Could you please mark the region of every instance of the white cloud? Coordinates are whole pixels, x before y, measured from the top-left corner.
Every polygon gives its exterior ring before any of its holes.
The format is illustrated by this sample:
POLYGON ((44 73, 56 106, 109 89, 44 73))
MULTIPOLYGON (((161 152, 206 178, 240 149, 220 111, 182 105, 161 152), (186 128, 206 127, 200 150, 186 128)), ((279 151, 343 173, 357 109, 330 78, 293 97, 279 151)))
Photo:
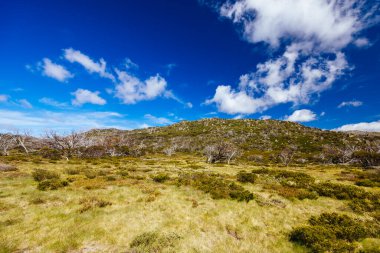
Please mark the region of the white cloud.
POLYGON ((2 103, 7 102, 9 97, 7 95, 1 94, 0 95, 0 102, 2 103))
POLYGON ((44 75, 55 79, 61 82, 64 82, 73 77, 74 75, 72 74, 61 65, 56 64, 51 61, 50 59, 46 58, 44 58, 42 63, 40 63, 41 68, 42 66, 42 71, 44 75))
POLYGON ((277 48, 282 40, 291 39, 297 42, 303 41, 313 42, 314 46, 323 51, 335 51, 343 48, 352 42, 354 35, 367 26, 370 21, 371 14, 375 13, 376 7, 371 10, 365 9, 365 0, 310 0, 306 1, 294 0, 242 0, 231 4, 230 2, 222 6, 221 11, 221 15, 229 18, 234 22, 243 24, 244 35, 247 40, 254 43, 261 42, 265 42, 277 48), (368 11, 363 16, 363 11, 368 11))
POLYGON ((103 105, 106 104, 106 100, 105 100, 99 96, 100 91, 99 93, 98 91, 92 92, 88 90, 84 89, 79 89, 72 93, 70 93, 76 97, 72 100, 72 104, 76 106, 80 106, 87 103, 99 105, 103 105))
POLYGON ((370 46, 370 43, 368 39, 366 38, 359 38, 354 41, 355 46, 357 46, 359 48, 370 46))
POLYGON ((299 122, 308 122, 316 120, 317 117, 315 113, 310 110, 304 109, 300 109, 302 110, 298 110, 294 111, 291 115, 286 117, 287 122, 288 121, 299 122))
POLYGON ((143 81, 136 77, 131 75, 127 72, 116 69, 117 74, 119 82, 115 88, 115 96, 120 99, 121 99, 124 104, 134 104, 140 101, 145 100, 151 100, 157 97, 161 96, 165 94, 167 84, 166 80, 159 75, 152 76, 147 79, 143 81))
POLYGON ((193 104, 190 102, 188 102, 185 104, 187 108, 193 108, 193 104))
POLYGON ((99 61, 100 62, 96 62, 86 55, 77 50, 71 49, 73 48, 69 48, 64 50, 64 55, 65 59, 72 63, 76 62, 77 63, 81 64, 89 73, 96 73, 100 75, 102 77, 107 78, 113 80, 115 80, 114 76, 111 73, 107 72, 105 60, 101 58, 99 61))
POLYGON ((174 122, 169 119, 162 117, 157 117, 150 114, 147 114, 143 116, 150 121, 155 124, 162 125, 166 125, 171 124, 174 122))
POLYGON ((268 120, 272 118, 270 115, 264 115, 262 116, 258 119, 264 120, 268 120))
POLYGON ((39 99, 39 102, 43 104, 59 108, 64 108, 68 106, 67 103, 59 102, 51 98, 46 97, 42 97, 44 98, 39 99))
POLYGON ((339 104, 338 107, 338 108, 347 107, 359 107, 363 105, 363 102, 355 100, 351 100, 353 101, 345 101, 339 104))
POLYGON ((19 100, 18 101, 19 105, 25 108, 29 109, 33 108, 32 104, 27 100, 25 99, 21 99, 19 100))
POLYGON ((288 103, 299 105, 310 103, 324 91, 332 87, 333 83, 348 71, 350 67, 342 50, 356 38, 362 29, 368 26, 375 8, 367 10, 364 6, 365 1, 341 0, 310 0, 306 1, 292 0, 243 0, 233 3, 224 4, 220 10, 221 15, 231 19, 236 23, 241 24, 243 28, 245 39, 252 43, 265 42, 273 48, 276 56, 256 66, 256 71, 241 76, 238 88, 234 89, 230 86, 222 85, 217 87, 214 97, 206 101, 206 104, 215 103, 219 111, 231 114, 250 114, 264 111, 279 104, 288 103), (283 48, 279 45, 288 45, 283 48))
POLYGON ((380 132, 380 121, 377 121, 373 122, 363 122, 354 124, 350 124, 344 125, 338 128, 334 129, 336 131, 361 131, 376 132, 380 132))

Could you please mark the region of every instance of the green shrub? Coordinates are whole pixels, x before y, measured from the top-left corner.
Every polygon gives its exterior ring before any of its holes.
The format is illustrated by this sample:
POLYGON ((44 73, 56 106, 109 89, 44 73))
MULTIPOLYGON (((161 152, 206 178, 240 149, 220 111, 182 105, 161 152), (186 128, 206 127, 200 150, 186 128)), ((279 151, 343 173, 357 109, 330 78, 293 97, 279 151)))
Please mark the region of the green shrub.
POLYGON ((32 173, 32 175, 35 181, 42 182, 40 181, 51 179, 59 179, 60 177, 60 175, 56 172, 51 171, 43 169, 35 169, 32 173))
POLYGON ((39 182, 37 188, 38 189, 42 191, 51 190, 56 190, 63 187, 67 186, 69 184, 68 181, 64 180, 57 179, 53 178, 55 179, 49 179, 39 182))
POLYGON ((338 199, 343 200, 361 198, 365 198, 370 194, 358 187, 340 184, 336 184, 327 182, 327 183, 314 184, 313 188, 320 196, 324 196, 338 199))
POLYGON ((318 198, 318 194, 315 193, 306 189, 299 189, 292 187, 284 186, 280 186, 278 187, 274 187, 274 188, 280 196, 282 196, 289 199, 293 199, 296 198, 301 200, 306 199, 316 199, 318 198))
POLYGON ((250 173, 245 171, 241 171, 237 173, 236 178, 237 176, 237 181, 244 183, 254 183, 257 178, 257 175, 253 174, 255 173, 250 173))
POLYGON ((313 252, 354 252, 356 246, 355 242, 359 241, 365 238, 379 236, 380 228, 375 224, 370 224, 350 218, 346 215, 339 215, 335 213, 324 213, 317 217, 311 217, 309 220, 309 226, 305 226, 296 228, 290 233, 290 241, 300 244, 308 248, 313 252))
POLYGON ((315 180, 315 179, 307 174, 299 172, 283 171, 279 171, 274 173, 275 178, 279 180, 282 185, 290 187, 301 188, 307 188, 313 185, 315 180))
POLYGON ((166 174, 162 173, 152 176, 153 181, 158 183, 162 183, 166 181, 170 180, 170 176, 166 174))
POLYGON ((136 253, 146 253, 167 252, 164 250, 169 250, 174 248, 177 242, 181 237, 174 233, 166 234, 161 234, 157 232, 146 232, 137 236, 133 240, 130 244, 131 252, 136 253))
POLYGON ((213 199, 233 199, 239 201, 244 201, 248 202, 254 198, 253 194, 246 190, 241 186, 231 181, 225 179, 219 175, 215 174, 203 173, 195 173, 185 174, 179 174, 178 183, 180 185, 188 185, 193 187, 206 193, 209 193, 213 199))

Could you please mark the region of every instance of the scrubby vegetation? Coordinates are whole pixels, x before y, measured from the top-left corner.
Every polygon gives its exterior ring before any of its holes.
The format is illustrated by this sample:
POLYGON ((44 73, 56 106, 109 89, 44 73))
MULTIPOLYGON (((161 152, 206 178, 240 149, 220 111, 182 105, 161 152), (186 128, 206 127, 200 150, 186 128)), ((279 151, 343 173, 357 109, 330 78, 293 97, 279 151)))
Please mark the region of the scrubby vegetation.
POLYGON ((203 173, 191 173, 187 174, 180 174, 178 180, 178 185, 186 185, 191 186, 204 192, 210 194, 213 199, 234 199, 240 201, 244 201, 248 202, 254 199, 253 194, 246 190, 241 186, 231 181, 227 180, 222 176, 217 174, 203 173))
POLYGON ((290 240, 310 248, 312 252, 354 252, 355 248, 357 247, 355 243, 366 238, 376 237, 380 237, 380 225, 370 221, 361 221, 353 219, 346 215, 339 215, 336 213, 324 213, 317 217, 311 217, 309 220, 309 225, 296 228, 290 233, 290 240))
POLYGON ((113 129, 95 130, 83 133, 73 132, 64 136, 51 132, 44 138, 22 136, 23 148, 12 134, 1 135, 3 145, 0 163, 0 252, 249 252, 259 253, 264 252, 379 252, 380 199, 378 158, 380 136, 375 134, 339 133, 310 128, 292 122, 208 119, 194 122, 182 122, 168 127, 123 131, 113 129))

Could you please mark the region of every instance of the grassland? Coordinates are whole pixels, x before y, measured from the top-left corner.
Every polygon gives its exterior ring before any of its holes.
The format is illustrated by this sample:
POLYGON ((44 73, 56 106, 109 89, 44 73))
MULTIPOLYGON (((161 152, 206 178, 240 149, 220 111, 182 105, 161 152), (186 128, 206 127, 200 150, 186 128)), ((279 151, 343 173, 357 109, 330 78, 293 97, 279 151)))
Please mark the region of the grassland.
MULTIPOLYGON (((18 169, 0 171, 0 252, 222 252, 308 252, 306 248, 289 240, 289 235, 294 228, 308 224, 309 217, 328 212, 334 212, 364 221, 374 221, 374 212, 355 212, 350 206, 350 200, 322 196, 316 197, 300 195, 300 189, 283 181, 287 174, 277 174, 289 171, 309 175, 313 184, 328 182, 352 186, 355 182, 350 175, 361 173, 361 169, 345 166, 311 165, 295 167, 259 166, 243 162, 229 165, 221 164, 207 164, 202 157, 180 154, 169 157, 158 155, 135 158, 117 158, 65 160, 52 161, 35 157, 0 157, 0 163, 14 166, 18 169), (252 201, 239 201, 233 198, 213 197, 211 190, 194 183, 182 184, 178 180, 182 175, 215 175, 228 185, 232 183, 252 193, 254 197, 252 201), (237 172, 263 171, 268 168, 271 173, 258 173, 253 183, 242 183, 237 181, 237 172), (42 189, 38 186, 47 181, 54 184, 55 190, 50 190, 50 186, 42 189), (36 169, 42 169, 42 178, 36 175, 36 169), (44 178, 46 170, 52 173, 51 178, 44 178)), ((368 238, 357 242, 357 251, 374 252, 380 247, 380 239, 368 238)), ((374 194, 380 193, 379 187, 365 187, 356 187, 374 194)), ((313 191, 306 186, 302 186, 302 191, 313 191)), ((310 179, 302 175, 303 184, 310 179)))

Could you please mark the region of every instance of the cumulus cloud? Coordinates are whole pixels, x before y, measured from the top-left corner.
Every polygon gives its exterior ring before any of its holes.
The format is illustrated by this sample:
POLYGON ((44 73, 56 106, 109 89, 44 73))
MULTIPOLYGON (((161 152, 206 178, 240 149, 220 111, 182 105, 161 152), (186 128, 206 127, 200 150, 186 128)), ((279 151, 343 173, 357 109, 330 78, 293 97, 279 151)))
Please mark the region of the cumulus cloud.
POLYGON ((363 102, 355 100, 351 100, 353 101, 345 101, 339 104, 338 107, 338 108, 347 107, 359 107, 363 105, 363 102))
POLYGON ((267 43, 274 47, 278 47, 281 41, 287 39, 304 42, 305 41, 312 42, 314 46, 323 51, 334 51, 339 50, 351 43, 356 34, 370 23, 370 14, 375 12, 376 8, 370 10, 365 6, 366 0, 310 0, 306 1, 292 0, 281 1, 275 0, 242 0, 231 4, 230 2, 222 6, 220 15, 230 18, 236 23, 242 24, 245 38, 249 41, 254 43, 261 42, 267 43))
POLYGON ((64 55, 65 59, 72 63, 78 63, 84 67, 89 73, 96 73, 100 75, 102 77, 107 78, 113 80, 115 79, 113 75, 111 73, 107 72, 105 60, 102 58, 97 62, 93 60, 88 56, 84 54, 77 50, 71 49, 73 48, 67 48, 69 49, 64 49, 64 55))
POLYGON ((55 79, 61 82, 64 82, 73 77, 74 75, 72 74, 61 65, 56 64, 51 61, 50 59, 46 58, 44 58, 42 62, 40 64, 42 68, 42 71, 44 75, 55 79))
POLYGON ((102 98, 98 95, 101 93, 97 91, 93 92, 85 89, 79 89, 72 93, 71 94, 75 97, 72 101, 72 104, 76 106, 80 106, 87 103, 99 105, 103 105, 106 104, 106 100, 102 98))
POLYGON ((130 74, 125 71, 121 71, 116 69, 117 76, 119 81, 115 88, 115 96, 121 100, 125 104, 134 104, 140 101, 145 100, 151 100, 159 96, 163 96, 166 91, 167 83, 165 79, 158 74, 147 79, 143 81, 136 77, 130 74))
POLYGON ((290 116, 285 117, 285 118, 287 121, 300 122, 308 122, 316 120, 317 118, 316 114, 310 110, 304 109, 300 109, 302 110, 297 110, 293 112, 290 116))
POLYGON ((359 131, 376 132, 380 132, 380 121, 376 121, 372 122, 363 122, 354 124, 350 124, 344 125, 338 128, 334 129, 336 131, 359 131))
POLYGON ((284 103, 291 103, 295 105, 308 104, 324 91, 332 87, 333 83, 348 71, 350 67, 342 50, 349 44, 354 42, 360 31, 369 25, 373 10, 365 7, 364 1, 322 0, 311 0, 307 1, 291 0, 282 1, 274 0, 242 0, 237 2, 224 4, 220 10, 221 15, 242 26, 245 39, 252 43, 264 42, 276 52, 275 57, 257 65, 255 71, 241 76, 239 86, 235 89, 227 85, 221 85, 217 87, 214 97, 207 100, 206 104, 215 103, 219 111, 231 114, 250 114, 264 111, 273 106, 284 103))

